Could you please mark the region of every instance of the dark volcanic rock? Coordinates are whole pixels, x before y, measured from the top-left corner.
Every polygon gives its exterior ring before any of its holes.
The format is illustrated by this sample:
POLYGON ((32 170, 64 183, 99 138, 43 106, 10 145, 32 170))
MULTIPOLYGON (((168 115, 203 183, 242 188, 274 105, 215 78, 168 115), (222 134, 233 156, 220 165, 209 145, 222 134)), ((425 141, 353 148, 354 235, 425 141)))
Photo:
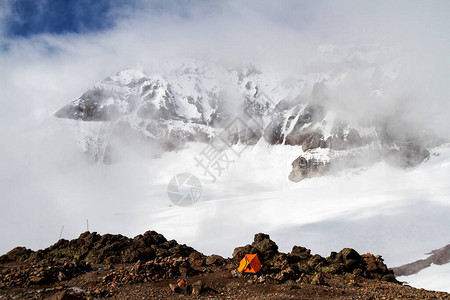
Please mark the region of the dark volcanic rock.
POLYGON ((132 263, 140 260, 145 262, 160 257, 178 256, 187 257, 195 250, 190 247, 178 244, 175 240, 167 241, 162 235, 152 231, 148 231, 143 235, 138 235, 133 239, 120 235, 116 235, 106 234, 102 236, 96 233, 85 232, 77 239, 69 241, 62 239, 52 246, 46 249, 34 252, 30 250, 22 249, 14 249, 9 255, 5 255, 2 259, 12 261, 38 262, 43 260, 48 262, 69 261, 75 260, 98 264, 132 263))
MULTIPOLYGON (((393 273, 383 262, 382 256, 375 256, 371 254, 365 254, 361 256, 358 252, 350 248, 343 249, 339 252, 331 252, 330 256, 325 258, 317 254, 311 256, 311 251, 306 248, 298 246, 294 246, 291 252, 287 254, 278 252, 278 247, 270 238, 267 234, 260 233, 255 235, 254 241, 251 245, 235 248, 233 255, 233 261, 237 264, 247 253, 256 253, 262 263, 263 273, 276 282, 284 282, 288 280, 298 281, 305 276, 314 275, 318 273, 322 274, 339 275, 348 273, 367 278, 393 282, 397 282, 393 273)), ((319 276, 314 280, 320 285, 324 284, 319 276)))
POLYGON ((308 260, 311 256, 311 250, 304 247, 298 246, 294 246, 290 254, 292 256, 298 257, 299 260, 308 260))
POLYGON ((14 267, 4 270, 0 279, 0 285, 4 287, 24 287, 32 285, 41 285, 64 281, 72 278, 84 273, 92 270, 91 265, 81 262, 67 262, 63 263, 58 263, 50 265, 49 264, 31 265, 24 267, 14 267))
MULTIPOLYGON (((353 279, 362 277, 397 283, 393 272, 387 268, 381 257, 370 254, 359 255, 354 249, 346 248, 338 252, 332 252, 329 257, 325 258, 317 254, 311 255, 311 250, 295 245, 290 253, 280 253, 276 244, 267 234, 261 233, 256 234, 251 245, 235 248, 232 261, 217 255, 206 256, 185 245, 180 245, 174 240, 167 240, 161 235, 153 231, 149 231, 132 239, 120 235, 100 235, 96 233, 85 232, 77 239, 71 241, 61 240, 49 248, 35 252, 22 248, 15 248, 1 259, 9 264, 1 267, 0 289, 52 284, 64 282, 89 271, 96 270, 96 275, 100 274, 97 281, 101 286, 118 288, 130 284, 140 284, 160 281, 166 279, 179 279, 178 285, 172 285, 173 291, 183 294, 201 294, 205 291, 215 292, 201 284, 190 284, 184 279, 192 276, 203 275, 236 266, 245 254, 256 253, 262 264, 261 277, 250 279, 252 283, 267 283, 278 284, 287 282, 292 284, 304 283, 322 286, 334 275, 350 274, 353 279), (116 267, 111 267, 111 263, 117 263, 116 267), (90 263, 95 264, 96 268, 92 268, 90 263)), ((112 291, 103 289, 91 293, 97 297, 106 297, 112 291)), ((356 282, 352 286, 358 286, 356 282)))
POLYGON ((365 269, 365 262, 361 256, 353 249, 349 248, 345 248, 338 253, 338 258, 340 258, 345 267, 345 271, 350 272, 352 272, 356 269, 361 269, 361 270, 365 269))
POLYGON ((252 251, 250 252, 259 254, 259 258, 264 264, 264 262, 272 259, 278 252, 278 247, 275 242, 273 242, 267 234, 260 233, 255 235, 254 240, 254 241, 251 246, 253 247, 252 251))
POLYGON ((23 261, 29 258, 33 251, 24 247, 16 247, 3 256, 0 256, 0 263, 12 262, 15 261, 23 261))
POLYGON ((216 255, 215 254, 208 256, 206 259, 205 264, 208 266, 214 265, 219 266, 224 265, 226 261, 225 260, 222 256, 216 255))
POLYGON ((122 267, 116 270, 111 271, 106 275, 102 277, 102 283, 110 285, 112 284, 116 286, 132 283, 144 283, 158 281, 164 279, 168 279, 190 276, 198 274, 198 271, 191 267, 187 258, 183 258, 157 258, 154 260, 143 263, 139 261, 131 267, 122 267))
POLYGON ((189 263, 194 267, 200 267, 204 265, 205 263, 205 256, 201 253, 197 251, 193 251, 189 256, 189 263))
POLYGON ((251 253, 252 249, 252 246, 248 244, 249 245, 247 245, 243 247, 238 247, 234 249, 232 256, 233 262, 238 264, 244 257, 245 255, 251 253))

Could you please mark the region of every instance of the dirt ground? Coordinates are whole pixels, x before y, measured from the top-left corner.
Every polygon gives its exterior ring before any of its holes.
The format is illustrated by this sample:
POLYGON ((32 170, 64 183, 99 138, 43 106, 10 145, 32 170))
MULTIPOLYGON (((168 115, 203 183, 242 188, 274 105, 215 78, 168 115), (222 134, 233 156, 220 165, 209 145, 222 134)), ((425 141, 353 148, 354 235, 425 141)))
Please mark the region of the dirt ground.
MULTIPOLYGON (((93 271, 87 272, 64 282, 41 286, 17 287, 11 287, 0 289, 0 299, 116 299, 177 299, 181 298, 190 299, 450 299, 450 294, 425 290, 388 282, 367 279, 349 274, 348 276, 323 274, 324 284, 317 285, 304 282, 288 281, 282 284, 267 282, 253 276, 236 278, 232 277, 231 272, 222 267, 215 267, 208 269, 208 273, 182 278, 189 286, 201 286, 200 291, 192 291, 188 294, 183 294, 183 291, 174 292, 170 287, 170 283, 175 287, 181 279, 168 279, 146 283, 105 283, 103 278, 112 272, 97 266, 93 271)), ((124 265, 116 269, 128 267, 124 265)))

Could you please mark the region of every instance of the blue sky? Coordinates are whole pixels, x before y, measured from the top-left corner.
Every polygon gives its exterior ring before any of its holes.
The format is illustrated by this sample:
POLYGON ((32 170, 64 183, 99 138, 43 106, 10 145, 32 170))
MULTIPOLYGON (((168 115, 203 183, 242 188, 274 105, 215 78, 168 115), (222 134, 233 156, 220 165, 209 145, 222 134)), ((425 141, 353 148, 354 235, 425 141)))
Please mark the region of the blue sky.
POLYGON ((20 37, 29 37, 37 34, 46 33, 55 34, 78 33, 85 33, 105 30, 114 27, 118 21, 128 18, 139 12, 147 14, 150 17, 160 14, 173 14, 183 18, 188 18, 193 7, 203 6, 204 8, 208 8, 219 5, 218 3, 203 1, 181 0, 173 1, 155 0, 151 1, 131 0, 4 0, 3 4, 5 13, 3 20, 3 26, 4 32, 9 38, 20 37))
POLYGON ((12 37, 27 37, 35 34, 44 33, 51 33, 55 34, 68 33, 78 33, 88 31, 100 30, 111 27, 114 23, 113 16, 110 15, 113 8, 126 5, 124 1, 106 1, 84 0, 51 0, 45 1, 27 0, 9 1, 9 13, 5 20, 6 33, 12 37))

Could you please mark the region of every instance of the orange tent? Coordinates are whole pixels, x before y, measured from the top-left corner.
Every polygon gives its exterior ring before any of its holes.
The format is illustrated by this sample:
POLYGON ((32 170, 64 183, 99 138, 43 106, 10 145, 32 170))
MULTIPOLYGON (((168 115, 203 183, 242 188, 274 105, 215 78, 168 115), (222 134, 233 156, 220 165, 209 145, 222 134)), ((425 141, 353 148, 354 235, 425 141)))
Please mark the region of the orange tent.
POLYGON ((256 254, 246 254, 244 258, 242 259, 238 268, 238 271, 243 274, 254 274, 258 273, 261 269, 261 264, 256 254))

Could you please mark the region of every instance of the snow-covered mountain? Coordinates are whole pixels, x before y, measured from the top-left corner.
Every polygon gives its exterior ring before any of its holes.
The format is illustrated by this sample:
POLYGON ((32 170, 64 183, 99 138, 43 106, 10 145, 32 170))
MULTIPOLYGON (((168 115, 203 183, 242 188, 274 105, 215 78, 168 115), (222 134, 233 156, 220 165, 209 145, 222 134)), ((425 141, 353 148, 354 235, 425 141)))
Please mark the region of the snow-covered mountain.
MULTIPOLYGON (((228 70, 219 66, 200 63, 195 66, 184 64, 168 74, 154 74, 148 75, 136 69, 125 70, 103 80, 76 100, 55 113, 57 117, 81 120, 80 126, 85 128, 80 138, 87 152, 96 160, 109 161, 114 139, 137 135, 141 139, 158 146, 163 150, 180 149, 187 142, 209 142, 215 135, 217 130, 225 128, 231 120, 234 111, 242 109, 245 104, 246 110, 259 117, 267 117, 269 102, 262 105, 254 100, 259 93, 258 88, 264 81, 263 76, 254 67, 248 67, 237 70, 228 70), (100 129, 101 135, 96 134, 100 129)), ((247 126, 248 137, 239 134, 239 141, 247 143, 254 142, 250 133, 251 128, 247 126)))
POLYGON ((419 130, 394 115, 380 118, 377 112, 359 113, 360 107, 343 108, 335 99, 335 91, 341 90, 352 77, 367 83, 370 101, 379 101, 383 96, 383 89, 392 84, 397 75, 398 60, 384 53, 376 52, 370 47, 346 47, 324 46, 318 49, 318 56, 329 61, 327 68, 317 67, 288 76, 274 70, 263 70, 251 65, 229 68, 217 62, 191 61, 179 65, 164 73, 146 74, 143 70, 131 69, 120 72, 103 80, 78 98, 56 112, 56 117, 77 120, 80 131, 80 146, 96 161, 113 162, 120 158, 117 149, 128 147, 140 148, 149 153, 181 149, 188 142, 209 143, 225 132, 229 145, 239 144, 252 145, 263 139, 270 144, 281 144, 302 146, 298 157, 292 164, 293 169, 289 177, 292 181, 299 181, 305 178, 330 172, 343 166, 362 166, 384 159, 396 166, 404 168, 414 167, 430 156, 426 148, 436 142, 423 129, 419 130))

